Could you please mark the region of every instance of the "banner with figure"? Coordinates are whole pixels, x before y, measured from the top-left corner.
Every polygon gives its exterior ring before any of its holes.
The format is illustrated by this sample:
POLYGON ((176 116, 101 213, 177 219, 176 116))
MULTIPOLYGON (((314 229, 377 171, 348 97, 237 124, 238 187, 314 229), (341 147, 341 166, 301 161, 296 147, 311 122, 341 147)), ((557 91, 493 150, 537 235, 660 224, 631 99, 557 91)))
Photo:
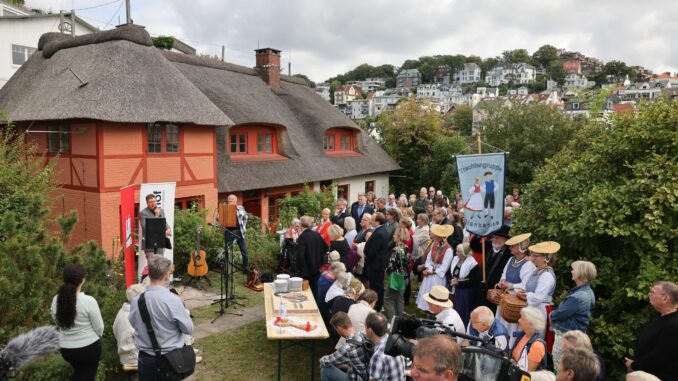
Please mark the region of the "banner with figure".
MULTIPOLYGON (((141 184, 139 195, 139 205, 140 211, 147 207, 146 196, 150 194, 154 194, 157 202, 157 207, 161 208, 170 230, 170 235, 169 237, 172 247, 174 247, 173 237, 174 227, 174 208, 176 183, 172 182, 166 183, 147 183, 141 184)), ((142 251, 139 256, 138 267, 138 277, 140 278, 146 265, 146 257, 142 251)), ((163 256, 173 261, 173 249, 163 249, 163 256)), ((139 226, 139 241, 143 240, 143 234, 140 221, 139 226)))
MULTIPOLYGON (((121 226, 120 235, 123 246, 123 254, 125 266, 125 272, 126 286, 129 287, 130 285, 135 283, 135 270, 134 266, 135 262, 135 251, 133 243, 134 209, 135 199, 134 184, 121 189, 121 226)), ((113 253, 114 257, 118 253, 113 253)))
POLYGON ((470 232, 479 236, 485 236, 499 229, 503 223, 506 158, 505 153, 491 153, 493 154, 461 155, 456 156, 456 160, 463 202, 464 214, 467 221, 466 229, 470 232))

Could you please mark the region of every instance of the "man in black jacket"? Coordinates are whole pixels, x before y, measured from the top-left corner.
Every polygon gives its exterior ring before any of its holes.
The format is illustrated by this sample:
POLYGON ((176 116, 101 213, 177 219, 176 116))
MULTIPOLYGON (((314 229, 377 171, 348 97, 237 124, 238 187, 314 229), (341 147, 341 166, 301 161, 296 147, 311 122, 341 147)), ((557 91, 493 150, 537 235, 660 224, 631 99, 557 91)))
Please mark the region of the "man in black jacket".
POLYGON ((311 229, 314 218, 307 216, 301 216, 300 221, 303 230, 297 240, 297 268, 300 270, 302 278, 308 280, 314 296, 316 295, 317 281, 318 279, 320 266, 323 264, 324 256, 328 252, 328 247, 323 238, 319 233, 311 229))
POLYGON ((365 262, 365 268, 367 279, 369 282, 369 288, 378 293, 378 299, 374 310, 379 311, 383 303, 385 270, 387 266, 389 257, 388 249, 389 237, 388 230, 384 224, 385 220, 385 216, 381 213, 377 213, 373 216, 376 227, 373 233, 366 243, 364 248, 365 262))
POLYGON ((338 198, 336 203, 336 207, 335 212, 331 219, 332 223, 339 226, 344 230, 344 222, 345 218, 350 216, 350 212, 347 208, 347 203, 346 199, 342 198, 338 198))
POLYGON ((665 381, 678 381, 678 362, 676 362, 676 344, 678 340, 678 284, 671 282, 661 281, 655 283, 649 294, 649 301, 651 305, 660 315, 655 317, 647 326, 639 337, 634 353, 633 359, 626 358, 626 366, 629 372, 640 370, 650 373, 665 381))
MULTIPOLYGON (((500 280, 504 268, 511 256, 510 250, 505 244, 506 240, 510 237, 509 232, 510 228, 503 224, 497 231, 493 232, 491 240, 485 240, 485 256, 486 286, 478 290, 477 299, 477 304, 487 306, 495 313, 497 306, 489 302, 486 298, 486 293, 488 289, 492 289, 500 280)), ((483 246, 478 245, 481 251, 483 246)), ((479 264, 482 270, 482 263, 479 264)))

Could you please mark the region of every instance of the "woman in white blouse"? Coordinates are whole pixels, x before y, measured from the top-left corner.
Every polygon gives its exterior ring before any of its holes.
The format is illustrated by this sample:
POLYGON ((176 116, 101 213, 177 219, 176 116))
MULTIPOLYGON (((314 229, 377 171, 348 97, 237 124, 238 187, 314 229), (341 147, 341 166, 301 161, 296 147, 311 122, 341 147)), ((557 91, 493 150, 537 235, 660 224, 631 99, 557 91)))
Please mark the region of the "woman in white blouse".
POLYGON ((423 298, 431 289, 434 285, 446 286, 446 272, 449 271, 450 265, 453 258, 453 251, 445 239, 452 234, 454 229, 453 225, 441 225, 433 224, 430 229, 430 235, 433 242, 430 251, 426 257, 425 263, 422 267, 421 273, 424 278, 421 284, 417 298, 417 307, 425 311, 429 311, 428 302, 423 298))
POLYGON ((59 289, 58 294, 54 296, 51 307, 52 316, 59 330, 59 340, 62 357, 75 368, 70 378, 71 381, 90 381, 95 379, 101 354, 101 338, 104 328, 103 320, 96 299, 81 292, 87 273, 85 269, 81 264, 72 263, 65 266, 63 277, 64 282, 59 289))

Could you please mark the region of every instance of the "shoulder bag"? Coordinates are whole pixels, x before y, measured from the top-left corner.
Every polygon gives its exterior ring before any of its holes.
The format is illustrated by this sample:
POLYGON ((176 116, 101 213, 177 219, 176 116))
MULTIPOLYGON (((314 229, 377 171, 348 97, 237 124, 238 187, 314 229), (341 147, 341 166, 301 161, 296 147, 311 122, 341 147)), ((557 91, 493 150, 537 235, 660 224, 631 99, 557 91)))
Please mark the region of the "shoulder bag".
POLYGON ((160 381, 179 381, 189 376, 194 373, 196 362, 196 356, 193 347, 189 345, 171 351, 163 355, 160 347, 152 327, 150 316, 145 299, 145 294, 142 293, 138 301, 141 316, 152 344, 156 357, 156 378, 160 381))

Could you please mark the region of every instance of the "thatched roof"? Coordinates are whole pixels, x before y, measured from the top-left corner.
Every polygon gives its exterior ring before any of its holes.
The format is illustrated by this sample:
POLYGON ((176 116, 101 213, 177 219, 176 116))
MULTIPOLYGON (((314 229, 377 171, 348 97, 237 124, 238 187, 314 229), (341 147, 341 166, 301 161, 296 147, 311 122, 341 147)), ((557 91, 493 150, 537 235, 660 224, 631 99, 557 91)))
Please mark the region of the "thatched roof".
POLYGON ((70 38, 56 33, 43 35, 38 46, 40 50, 29 58, 0 91, 0 108, 13 122, 77 119, 90 119, 130 123, 149 123, 159 121, 219 126, 232 125, 232 121, 189 81, 165 58, 160 50, 154 47, 147 32, 140 27, 124 26, 117 29, 70 38))
POLYGON ((254 69, 197 57, 165 52, 165 56, 197 87, 237 124, 258 123, 275 125, 283 130, 280 152, 291 160, 266 162, 232 162, 227 153, 227 128, 219 128, 217 133, 219 192, 239 191, 327 180, 396 170, 400 167, 363 131, 349 119, 307 86, 303 80, 295 77, 281 76, 280 88, 270 88, 254 69), (363 155, 354 157, 327 157, 323 149, 323 138, 326 130, 335 127, 352 129, 358 132, 358 149, 363 155))
POLYGON ((220 126, 217 131, 219 192, 250 190, 378 173, 399 169, 398 165, 363 131, 344 115, 310 89, 302 79, 281 74, 281 86, 276 88, 269 87, 257 70, 201 57, 164 51, 154 48, 147 32, 142 27, 124 26, 113 30, 72 38, 57 34, 46 34, 40 39, 39 51, 26 62, 0 91, 0 108, 15 122, 39 120, 92 119, 128 123, 134 122, 145 123, 160 121, 220 126), (231 162, 226 145, 230 125, 263 124, 275 127, 280 133, 280 152, 289 160, 264 162, 231 162), (327 157, 323 149, 323 139, 325 130, 337 127, 352 129, 358 133, 357 148, 361 155, 353 157, 327 157), (82 87, 78 77, 87 84, 82 87))

